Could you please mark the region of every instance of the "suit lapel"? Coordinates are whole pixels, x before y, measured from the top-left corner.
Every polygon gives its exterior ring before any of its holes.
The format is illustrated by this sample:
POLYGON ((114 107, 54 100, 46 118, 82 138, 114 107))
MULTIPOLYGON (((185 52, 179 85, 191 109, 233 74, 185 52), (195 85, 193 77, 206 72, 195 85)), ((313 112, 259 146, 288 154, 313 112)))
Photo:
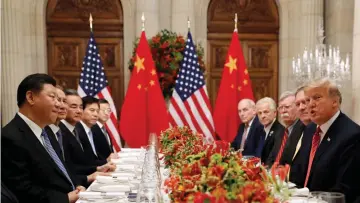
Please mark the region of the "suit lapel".
POLYGON ((19 117, 21 116, 16 115, 15 118, 18 125, 20 131, 23 132, 23 137, 29 142, 27 143, 32 143, 33 147, 31 148, 38 151, 39 155, 43 156, 49 163, 50 164, 52 164, 54 169, 68 182, 71 184, 64 174, 59 168, 49 154, 44 147, 40 142, 36 136, 27 124, 19 117))
POLYGON ((84 151, 89 151, 89 153, 91 153, 97 160, 97 157, 94 153, 91 145, 87 134, 84 128, 80 122, 76 124, 76 128, 78 131, 80 140, 84 149, 84 151))
POLYGON ((332 142, 333 135, 334 137, 337 133, 337 129, 341 128, 341 127, 336 125, 338 124, 341 118, 342 114, 340 112, 340 114, 333 123, 328 130, 321 141, 321 142, 317 150, 316 151, 312 164, 311 173, 312 173, 314 168, 323 154, 331 145, 333 141, 332 142))

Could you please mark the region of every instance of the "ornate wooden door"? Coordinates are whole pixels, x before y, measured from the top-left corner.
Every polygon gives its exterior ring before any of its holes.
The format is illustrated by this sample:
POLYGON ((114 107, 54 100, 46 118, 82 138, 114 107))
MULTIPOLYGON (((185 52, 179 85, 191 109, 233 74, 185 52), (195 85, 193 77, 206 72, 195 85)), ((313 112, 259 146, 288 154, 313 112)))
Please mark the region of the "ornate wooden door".
POLYGON ((93 27, 95 39, 98 45, 100 54, 108 81, 112 91, 112 95, 119 115, 119 111, 124 97, 124 78, 123 39, 123 12, 120 0, 49 0, 47 8, 47 35, 48 39, 47 43, 48 57, 48 73, 54 77, 60 85, 66 88, 72 88, 77 89, 83 60, 90 35, 89 18, 90 12, 94 18, 93 27))
POLYGON ((236 12, 238 16, 238 27, 239 37, 252 83, 253 92, 256 100, 266 96, 269 96, 277 101, 278 93, 278 36, 279 24, 277 7, 274 0, 212 0, 209 5, 208 12, 208 44, 207 57, 208 73, 207 75, 209 96, 213 106, 214 106, 221 79, 223 69, 234 26, 234 18, 236 12))

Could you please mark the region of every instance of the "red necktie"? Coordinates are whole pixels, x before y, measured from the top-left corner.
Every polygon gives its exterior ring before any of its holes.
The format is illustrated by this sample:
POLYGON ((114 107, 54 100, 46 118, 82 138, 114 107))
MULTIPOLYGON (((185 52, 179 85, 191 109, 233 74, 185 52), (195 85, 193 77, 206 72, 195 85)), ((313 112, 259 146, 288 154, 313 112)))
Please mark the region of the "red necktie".
POLYGON ((317 149, 320 143, 320 136, 321 130, 319 126, 318 126, 312 139, 312 143, 311 150, 309 158, 308 168, 306 177, 304 187, 308 186, 307 185, 310 174, 311 169, 313 160, 317 149))
POLYGON ((279 163, 281 157, 287 141, 288 137, 288 129, 286 128, 284 133, 280 149, 277 155, 275 162, 279 163))

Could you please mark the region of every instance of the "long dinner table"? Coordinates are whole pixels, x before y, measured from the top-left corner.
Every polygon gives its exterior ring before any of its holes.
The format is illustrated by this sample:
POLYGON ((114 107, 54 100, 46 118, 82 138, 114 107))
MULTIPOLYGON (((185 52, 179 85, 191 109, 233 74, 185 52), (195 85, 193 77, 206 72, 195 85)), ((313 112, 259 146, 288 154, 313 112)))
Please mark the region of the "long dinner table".
MULTIPOLYGON (((145 149, 123 148, 121 152, 118 153, 118 159, 112 159, 111 161, 117 165, 116 170, 110 174, 112 176, 97 176, 96 180, 89 186, 85 192, 79 192, 80 199, 76 203, 132 203, 136 202, 136 197, 141 181, 142 169, 145 158, 145 149)), ((313 202, 307 200, 306 196, 309 195, 309 190, 306 188, 297 189, 293 188, 292 196, 288 202, 293 203, 298 203, 313 202)), ((160 160, 161 188, 161 195, 163 203, 167 203, 171 201, 165 191, 164 186, 164 181, 169 175, 169 171, 165 169, 165 165, 160 160)), ((149 202, 142 199, 142 202, 149 202)))

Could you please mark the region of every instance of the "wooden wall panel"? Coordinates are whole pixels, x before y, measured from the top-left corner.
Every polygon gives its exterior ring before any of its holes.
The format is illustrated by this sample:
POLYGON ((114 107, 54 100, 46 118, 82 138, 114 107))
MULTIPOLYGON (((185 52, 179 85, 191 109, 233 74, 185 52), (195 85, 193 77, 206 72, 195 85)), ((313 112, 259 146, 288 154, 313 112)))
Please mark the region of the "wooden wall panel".
POLYGON ((94 0, 90 1, 82 0, 49 0, 47 8, 48 62, 48 73, 57 79, 58 83, 66 88, 72 88, 76 89, 78 85, 83 60, 90 35, 90 31, 88 19, 91 12, 94 19, 93 26, 95 39, 98 45, 99 51, 104 67, 105 72, 112 92, 113 98, 119 114, 124 96, 124 86, 123 82, 124 78, 123 39, 123 12, 120 0, 94 0))

